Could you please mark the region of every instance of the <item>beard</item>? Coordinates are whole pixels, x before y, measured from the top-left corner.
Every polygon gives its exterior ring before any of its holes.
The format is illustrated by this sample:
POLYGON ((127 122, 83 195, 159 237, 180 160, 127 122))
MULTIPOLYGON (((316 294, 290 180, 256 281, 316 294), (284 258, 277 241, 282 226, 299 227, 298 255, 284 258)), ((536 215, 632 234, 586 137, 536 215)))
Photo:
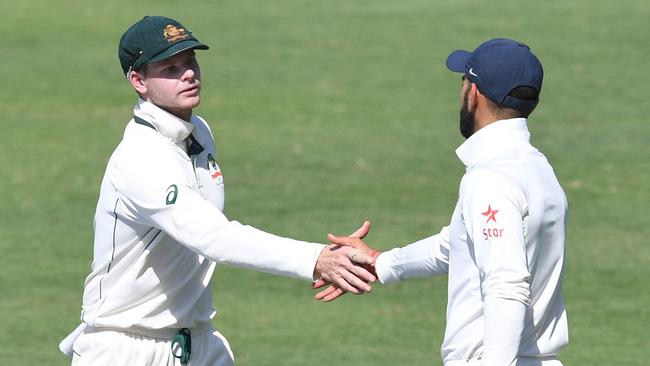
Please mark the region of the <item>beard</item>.
POLYGON ((468 99, 469 87, 464 96, 464 100, 460 112, 460 131, 461 135, 467 139, 475 132, 475 113, 468 110, 468 99))

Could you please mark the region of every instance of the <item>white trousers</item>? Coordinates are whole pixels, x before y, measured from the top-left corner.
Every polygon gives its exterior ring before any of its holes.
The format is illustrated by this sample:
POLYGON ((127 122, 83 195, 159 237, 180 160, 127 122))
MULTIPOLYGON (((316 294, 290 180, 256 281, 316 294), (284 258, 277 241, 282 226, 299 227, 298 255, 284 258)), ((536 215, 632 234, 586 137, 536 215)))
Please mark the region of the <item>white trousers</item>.
MULTIPOLYGON (((180 360, 172 355, 171 344, 171 337, 152 334, 131 333, 118 330, 95 330, 89 329, 80 335, 74 342, 72 366, 181 366, 180 360)), ((234 366, 234 358, 227 340, 217 331, 210 327, 206 331, 191 335, 191 355, 188 366, 234 366)))
MULTIPOLYGON (((556 357, 543 357, 539 358, 533 357, 523 357, 519 356, 515 364, 517 366, 564 366, 556 357)), ((475 360, 465 361, 458 360, 456 361, 452 361, 444 362, 445 366, 481 366, 483 361, 479 360, 475 360)))

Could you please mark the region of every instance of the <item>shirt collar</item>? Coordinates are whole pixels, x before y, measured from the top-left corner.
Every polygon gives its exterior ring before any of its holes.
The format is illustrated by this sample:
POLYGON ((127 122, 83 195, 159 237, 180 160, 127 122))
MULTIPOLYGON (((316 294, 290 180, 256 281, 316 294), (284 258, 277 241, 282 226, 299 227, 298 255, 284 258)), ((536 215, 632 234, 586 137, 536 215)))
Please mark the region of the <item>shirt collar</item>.
MULTIPOLYGON (((152 124, 155 129, 161 134, 176 144, 182 143, 191 133, 193 131, 194 125, 175 116, 164 110, 152 103, 139 98, 137 103, 133 111, 135 115, 152 124)), ((191 118, 196 118, 193 114, 191 118)))
POLYGON ((492 160, 505 152, 522 143, 529 143, 530 139, 530 135, 525 118, 513 118, 515 119, 500 120, 489 124, 475 133, 456 149, 456 153, 460 160, 468 167, 474 166, 492 160))

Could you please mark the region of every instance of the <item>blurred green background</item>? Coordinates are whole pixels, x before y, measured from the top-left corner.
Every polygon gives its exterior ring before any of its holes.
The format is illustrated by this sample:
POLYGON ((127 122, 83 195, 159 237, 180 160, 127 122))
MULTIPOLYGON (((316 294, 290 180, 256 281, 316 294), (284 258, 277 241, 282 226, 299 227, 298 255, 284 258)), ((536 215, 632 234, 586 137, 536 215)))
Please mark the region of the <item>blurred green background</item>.
MULTIPOLYGON (((120 139, 136 97, 122 76, 116 46, 123 31, 146 14, 171 16, 187 26, 212 50, 198 53, 203 73, 203 100, 198 112, 209 121, 217 142, 218 160, 225 176, 227 216, 277 234, 323 243, 327 232, 348 233, 370 218, 374 227, 367 241, 383 250, 437 233, 449 221, 463 168, 453 151, 462 141, 458 131, 460 77, 445 70, 444 60, 452 49, 472 49, 491 37, 512 37, 528 43, 543 62, 546 75, 541 105, 529 120, 534 144, 548 156, 571 202, 565 286, 572 342, 560 356, 566 365, 647 365, 650 358, 648 300, 650 157, 647 109, 650 3, 643 0, 600 1, 426 0, 298 1, 195 1, 191 2, 46 0, 2 1, 0 63, 1 178, 0 187, 0 365, 67 365, 70 361, 58 352, 57 344, 78 322, 83 284, 92 260, 92 220, 100 183, 108 157, 120 139)), ((213 279, 216 327, 229 338, 239 365, 441 365, 439 351, 444 329, 446 277, 380 286, 370 296, 347 296, 332 304, 315 303, 309 283, 221 266, 213 279)))

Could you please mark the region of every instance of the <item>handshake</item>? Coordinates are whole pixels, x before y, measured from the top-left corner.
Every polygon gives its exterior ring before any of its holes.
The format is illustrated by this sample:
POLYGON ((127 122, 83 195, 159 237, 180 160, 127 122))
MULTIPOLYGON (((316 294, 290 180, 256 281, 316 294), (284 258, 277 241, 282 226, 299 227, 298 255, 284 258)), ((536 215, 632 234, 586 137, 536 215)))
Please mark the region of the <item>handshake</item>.
POLYGON ((315 290, 327 286, 326 288, 315 295, 315 299, 327 302, 334 300, 348 292, 356 294, 362 294, 373 290, 369 283, 374 283, 377 279, 375 268, 375 262, 380 252, 370 247, 362 241, 370 229, 370 221, 365 221, 361 227, 349 236, 336 236, 328 233, 328 239, 332 243, 323 249, 318 258, 314 272, 315 280, 312 285, 315 290))

